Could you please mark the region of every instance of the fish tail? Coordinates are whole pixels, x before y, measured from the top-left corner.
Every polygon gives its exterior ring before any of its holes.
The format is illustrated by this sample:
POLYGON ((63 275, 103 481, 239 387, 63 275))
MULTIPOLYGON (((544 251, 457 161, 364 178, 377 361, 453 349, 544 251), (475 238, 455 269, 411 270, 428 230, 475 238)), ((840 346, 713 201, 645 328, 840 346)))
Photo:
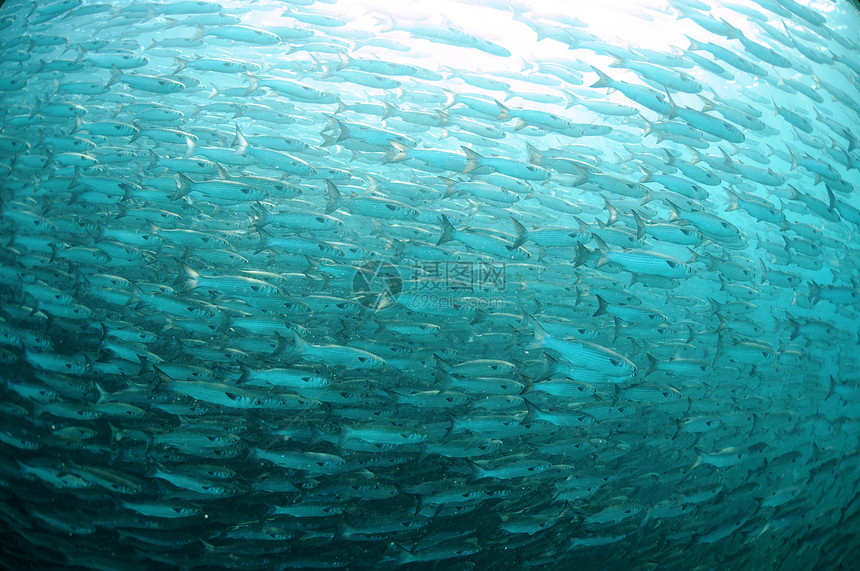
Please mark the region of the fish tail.
POLYGON ((799 336, 800 332, 800 323, 796 320, 791 317, 787 317, 788 320, 792 328, 792 332, 790 336, 790 340, 793 340, 799 336))
POLYGON ((240 366, 241 372, 241 376, 236 382, 240 384, 247 382, 250 377, 251 371, 250 366, 240 361, 236 363, 240 366))
POLYGON ((534 336, 534 340, 524 347, 525 350, 531 350, 543 347, 547 338, 549 335, 543 327, 538 323, 536 319, 532 318, 532 324, 534 336))
POLYGON ((474 481, 479 480, 486 477, 485 470, 478 464, 471 460, 467 459, 472 471, 470 478, 470 481, 474 481))
POLYGON ((644 235, 646 226, 640 215, 633 209, 632 215, 636 223, 637 229, 637 233, 636 235, 637 239, 641 239, 644 235))
POLYGON ((384 162, 389 163, 401 162, 408 158, 408 151, 409 147, 399 142, 390 139, 389 142, 394 149, 394 152, 388 151, 384 162))
POLYGON ((471 149, 461 146, 461 148, 466 156, 468 160, 467 164, 465 168, 462 172, 465 174, 470 172, 474 170, 480 166, 480 161, 482 157, 477 153, 471 149))
POLYGON ((259 240, 258 245, 255 251, 255 255, 265 250, 268 249, 269 245, 270 238, 270 234, 261 228, 257 228, 259 236, 259 240))
POLYGON ((177 190, 173 197, 173 201, 183 197, 187 195, 191 189, 191 184, 193 181, 186 175, 182 173, 177 174, 178 181, 178 185, 177 190))
POLYGON ((825 400, 829 399, 835 392, 836 383, 835 379, 832 374, 831 376, 830 374, 829 381, 829 389, 827 394, 825 398, 825 400))
POLYGON ((689 36, 686 36, 689 42, 689 46, 686 51, 696 51, 701 49, 701 47, 697 40, 694 39, 689 36))
POLYGON ((541 359, 543 364, 543 368, 539 375, 535 377, 535 381, 541 381, 550 378, 556 370, 558 360, 553 357, 546 352, 542 352, 541 359))
POLYGON ((590 88, 595 88, 612 87, 614 81, 607 75, 595 67, 591 66, 592 70, 598 75, 598 81, 591 85, 590 88))
POLYGON ((160 158, 152 149, 149 150, 150 158, 150 162, 147 168, 151 170, 157 167, 157 163, 160 158))
POLYGON ((585 245, 580 242, 577 242, 575 250, 575 254, 573 262, 573 267, 578 267, 586 263, 593 251, 588 249, 585 245))
POLYGON ((259 87, 259 79, 255 76, 249 73, 245 73, 245 78, 249 85, 244 94, 246 96, 256 91, 259 87))
POLYGON ((119 79, 122 73, 120 69, 114 64, 111 68, 111 75, 106 87, 109 87, 116 83, 119 79))
POLYGON ((329 180, 326 180, 327 191, 329 198, 325 211, 325 214, 330 214, 338 209, 342 200, 342 196, 335 184, 329 180))
POLYGON ((652 373, 657 369, 659 363, 656 358, 653 357, 650 353, 646 353, 646 357, 648 362, 648 367, 645 372, 646 377, 652 373))
MULTIPOLYGON (((191 137, 186 135, 185 137, 186 151, 184 155, 183 154, 183 159, 187 159, 191 157, 195 154, 196 150, 196 144, 191 137)), ((132 138, 136 138, 140 135, 138 130, 132 138)))
POLYGON ((608 305, 605 299, 603 299, 600 295, 596 295, 598 302, 599 306, 597 310, 593 313, 592 317, 596 317, 601 315, 608 314, 607 309, 608 305))
POLYGON ((593 237, 599 248, 601 256, 595 265, 596 269, 608 263, 609 261, 608 254, 609 256, 609 248, 605 241, 595 234, 593 237))
POLYGON ((726 187, 725 191, 729 196, 730 200, 730 204, 726 209, 726 211, 731 211, 739 209, 738 202, 738 196, 733 192, 726 187))
POLYGON ((526 405, 528 411, 526 416, 521 420, 520 425, 529 425, 533 423, 537 420, 539 420, 539 417, 542 411, 535 405, 527 399, 523 398, 523 401, 526 405))
POLYGON ((197 288, 200 275, 188 265, 183 263, 182 265, 184 270, 186 279, 183 285, 182 291, 185 292, 191 291, 197 288))
POLYGON ((665 201, 670 209, 670 214, 669 221, 671 222, 679 219, 679 207, 670 201, 671 200, 666 199, 665 201))
POLYGON ((567 102, 565 108, 566 110, 575 105, 581 102, 581 99, 569 91, 562 89, 562 95, 566 98, 567 102))
POLYGON ((508 250, 513 251, 520 247, 527 239, 527 231, 523 224, 517 220, 513 216, 509 216, 514 226, 516 233, 516 237, 513 244, 506 246, 508 250))
POLYGON ((528 155, 528 162, 532 164, 540 165, 544 158, 542 153, 534 147, 527 143, 526 147, 528 155))
POLYGON ((723 352, 724 336, 721 332, 718 332, 718 339, 713 361, 711 365, 716 368, 716 364, 723 352))
POLYGON ((676 430, 672 437, 671 436, 671 440, 675 440, 680 433, 683 427, 683 423, 682 419, 675 419, 676 426, 676 430))
POLYGON ((820 299, 820 286, 816 283, 812 281, 808 282, 809 289, 809 300, 813 305, 817 304, 820 299))
POLYGON ((443 195, 443 199, 449 197, 455 194, 456 190, 455 186, 457 182, 456 180, 446 177, 440 176, 439 178, 444 182, 446 186, 446 190, 443 195))
POLYGON ((440 237, 436 244, 438 246, 454 239, 455 228, 444 214, 440 214, 440 218, 442 226, 442 232, 440 237))
POLYGON ((495 102, 499 108, 500 112, 497 118, 499 120, 506 120, 510 118, 510 110, 503 104, 499 101, 495 99, 495 102))
POLYGON ((797 157, 793 151, 794 150, 787 145, 786 146, 786 147, 789 153, 791 160, 791 170, 796 170, 798 165, 797 161, 797 157))

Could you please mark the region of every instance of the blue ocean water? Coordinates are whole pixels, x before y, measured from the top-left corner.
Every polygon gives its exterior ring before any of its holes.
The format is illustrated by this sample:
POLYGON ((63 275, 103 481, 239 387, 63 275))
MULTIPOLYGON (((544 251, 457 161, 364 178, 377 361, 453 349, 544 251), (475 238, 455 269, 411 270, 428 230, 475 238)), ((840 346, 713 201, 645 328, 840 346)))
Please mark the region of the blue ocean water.
POLYGON ((238 568, 617 569, 852 569, 858 552, 857 457, 860 405, 857 263, 860 18, 851 2, 772 0, 704 3, 694 0, 560 5, 535 1, 361 2, 97 2, 62 0, 53 3, 5 2, 0 9, 0 226, 3 242, 0 287, 0 455, 2 565, 10 569, 238 568))

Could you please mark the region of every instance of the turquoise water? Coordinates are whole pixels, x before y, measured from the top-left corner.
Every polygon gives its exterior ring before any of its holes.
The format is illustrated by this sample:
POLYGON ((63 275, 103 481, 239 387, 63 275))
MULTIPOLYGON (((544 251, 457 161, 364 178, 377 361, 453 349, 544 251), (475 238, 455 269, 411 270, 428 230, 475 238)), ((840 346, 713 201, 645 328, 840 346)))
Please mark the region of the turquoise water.
POLYGON ((847 2, 603 3, 596 7, 517 2, 378 3, 346 2, 4 3, 0 9, 0 185, 2 242, 0 297, 2 562, 8 568, 228 568, 651 569, 851 569, 858 554, 858 249, 858 14, 847 2))

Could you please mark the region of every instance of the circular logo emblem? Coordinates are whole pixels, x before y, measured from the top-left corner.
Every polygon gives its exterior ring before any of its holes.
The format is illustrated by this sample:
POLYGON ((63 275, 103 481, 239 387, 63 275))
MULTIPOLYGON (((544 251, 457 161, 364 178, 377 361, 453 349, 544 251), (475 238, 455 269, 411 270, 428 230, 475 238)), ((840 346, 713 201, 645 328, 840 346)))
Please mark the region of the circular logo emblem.
POLYGON ((401 292, 403 287, 402 279, 396 266, 385 262, 375 261, 368 261, 357 269, 352 281, 352 291, 359 303, 366 308, 376 311, 386 308, 396 303, 397 297, 401 292))

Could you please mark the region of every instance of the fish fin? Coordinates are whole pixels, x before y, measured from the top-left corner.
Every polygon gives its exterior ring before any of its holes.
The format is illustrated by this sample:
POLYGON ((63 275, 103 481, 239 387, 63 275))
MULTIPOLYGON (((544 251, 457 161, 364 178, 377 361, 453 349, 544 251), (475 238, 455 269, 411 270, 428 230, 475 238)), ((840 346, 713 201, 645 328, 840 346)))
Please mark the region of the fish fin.
POLYGON ((305 353, 309 345, 309 343, 298 334, 295 330, 291 330, 293 338, 294 344, 294 349, 297 355, 301 355, 305 353))
MULTIPOLYGON (((608 212, 609 212, 609 217, 605 225, 606 226, 610 226, 614 224, 618 219, 619 213, 615 207, 604 197, 604 203, 608 212)), ((582 227, 582 222, 578 219, 577 219, 580 223, 580 227, 582 227)))
POLYGON ((657 369, 658 363, 657 359, 650 354, 651 353, 646 353, 646 357, 648 362, 648 367, 645 372, 646 377, 652 373, 657 369))
POLYGON ((466 459, 471 469, 471 475, 468 481, 475 481, 487 477, 483 468, 475 462, 470 459, 466 459))
POLYGON ((392 163, 404 161, 408 158, 408 153, 409 147, 399 142, 390 139, 389 142, 394 149, 393 153, 388 150, 384 161, 386 163, 392 163))
POLYGON ((460 146, 462 150, 466 156, 468 161, 466 166, 462 172, 464 174, 468 173, 474 170, 480 166, 480 161, 482 157, 476 152, 464 146, 460 146))
POLYGON ((258 227, 257 230, 259 237, 258 245, 254 253, 257 254, 269 248, 269 244, 271 236, 264 228, 258 227))
POLYGON ((532 164, 540 165, 544 157, 542 153, 534 147, 527 143, 526 147, 528 155, 528 162, 532 164))
POLYGON ((342 197, 336 185, 329 180, 326 180, 327 194, 330 196, 325 210, 325 214, 330 214, 338 209, 342 201, 342 197))
POLYGON ((738 202, 738 196, 733 191, 728 188, 725 188, 725 192, 729 195, 730 200, 730 204, 726 209, 726 211, 733 211, 739 209, 738 202))
POLYGON ((198 273, 185 263, 182 263, 183 268, 186 278, 182 290, 183 293, 191 291, 197 288, 200 274, 198 273))
POLYGON ((536 405, 527 399, 523 397, 522 401, 526 404, 527 410, 527 414, 520 422, 521 425, 529 425, 540 419, 539 416, 542 412, 536 405))
MULTIPOLYGON (((712 367, 716 367, 717 362, 721 356, 723 351, 724 341, 724 336, 721 331, 718 330, 718 340, 712 364, 712 367)), ((725 319, 720 316, 722 326, 725 321, 725 319)))
POLYGON ((157 162, 162 158, 156 154, 154 150, 150 149, 149 152, 150 157, 150 161, 147 170, 154 170, 157 166, 157 162))
POLYGON ((523 224, 516 219, 510 214, 510 218, 514 226, 516 233, 516 237, 513 244, 506 246, 508 250, 513 251, 520 247, 527 239, 527 231, 523 224))
POLYGON ((576 244, 574 260, 573 261, 573 267, 578 267, 586 263, 593 252, 593 250, 588 249, 585 245, 580 242, 576 244))
POLYGON ((506 120, 510 118, 510 109, 508 108, 498 100, 494 100, 500 110, 497 120, 506 120))
POLYGON ((440 237, 436 244, 438 246, 454 239, 454 234, 456 230, 447 217, 443 214, 440 214, 440 219, 442 227, 442 232, 440 237))
POLYGON ((562 95, 568 100, 566 104, 565 109, 566 110, 575 105, 580 103, 581 99, 569 91, 561 88, 562 95))
POLYGON ((678 114, 677 111, 677 107, 667 89, 665 91, 668 104, 669 104, 669 112, 668 117, 671 119, 675 118, 678 114))
POLYGON ((680 218, 679 214, 680 208, 668 199, 663 200, 670 208, 670 216, 668 220, 670 223, 680 218))
POLYGON ((458 181, 447 177, 439 176, 440 180, 442 180, 446 185, 446 190, 444 194, 443 193, 443 198, 446 198, 456 194, 456 190, 455 186, 458 181))
POLYGON ((175 70, 173 71, 173 75, 175 75, 184 69, 185 69, 186 65, 187 65, 187 61, 178 57, 174 57, 174 60, 177 66, 175 70))
POLYGON ((600 251, 601 256, 597 263, 596 262, 595 268, 598 268, 608 263, 609 261, 608 255, 610 251, 609 247, 603 239, 596 235, 594 235, 593 238, 597 244, 600 251))
POLYGON ((173 197, 173 201, 183 197, 187 195, 191 189, 192 180, 188 176, 183 173, 177 173, 178 185, 177 190, 173 197))
POLYGON ((245 80, 250 84, 243 95, 248 96, 259 88, 259 78, 250 73, 245 73, 245 80))
POLYGON ((637 229, 636 238, 640 239, 644 236, 646 227, 644 222, 638 212, 632 209, 632 215, 636 223, 637 229))
POLYGON ((442 357, 436 353, 433 353, 433 356, 436 363, 438 370, 446 374, 452 369, 452 365, 446 360, 442 357))
POLYGON ((545 380, 551 377, 555 371, 558 360, 544 351, 541 354, 541 360, 543 364, 543 368, 539 375, 534 380, 537 382, 545 380))
POLYGON ((592 70, 598 75, 599 80, 590 86, 592 88, 601 88, 605 87, 612 88, 614 81, 607 75, 595 67, 591 66, 592 70))
POLYGON ((697 40, 685 34, 690 44, 688 48, 687 47, 687 51, 696 51, 701 49, 701 47, 697 40))
MULTIPOLYGON (((106 86, 109 87, 116 83, 119 79, 123 72, 115 65, 111 66, 111 67, 111 75, 106 86)), ((38 104, 38 98, 37 101, 38 104)))
POLYGON ((523 349, 527 351, 543 347, 549 335, 543 327, 538 322, 533 316, 531 319, 533 329, 534 337, 533 341, 527 344, 523 349))
POLYGON ((597 310, 593 313, 592 317, 595 317, 601 315, 607 314, 607 309, 608 305, 605 299, 604 299, 598 294, 596 297, 598 301, 599 306, 597 310))
POLYGON ((809 292, 809 300, 814 306, 820 299, 820 293, 821 289, 819 285, 813 281, 808 282, 809 292))
POLYGON ((233 154, 236 155, 245 155, 250 145, 249 143, 243 134, 238 124, 235 124, 236 135, 235 136, 235 140, 238 145, 233 154))
POLYGON ((829 389, 825 399, 826 400, 828 399, 835 394, 836 381, 832 374, 831 376, 830 374, 829 381, 829 389))
POLYGON ((251 372, 251 368, 245 363, 240 361, 236 361, 241 370, 241 374, 240 378, 236 381, 238 384, 242 384, 248 381, 250 377, 251 372))
MULTIPOLYGON (((194 140, 190 137, 186 136, 186 151, 184 155, 183 154, 183 159, 187 159, 194 155, 196 151, 196 144, 194 140)), ((137 135, 137 133, 134 134, 137 135)))

